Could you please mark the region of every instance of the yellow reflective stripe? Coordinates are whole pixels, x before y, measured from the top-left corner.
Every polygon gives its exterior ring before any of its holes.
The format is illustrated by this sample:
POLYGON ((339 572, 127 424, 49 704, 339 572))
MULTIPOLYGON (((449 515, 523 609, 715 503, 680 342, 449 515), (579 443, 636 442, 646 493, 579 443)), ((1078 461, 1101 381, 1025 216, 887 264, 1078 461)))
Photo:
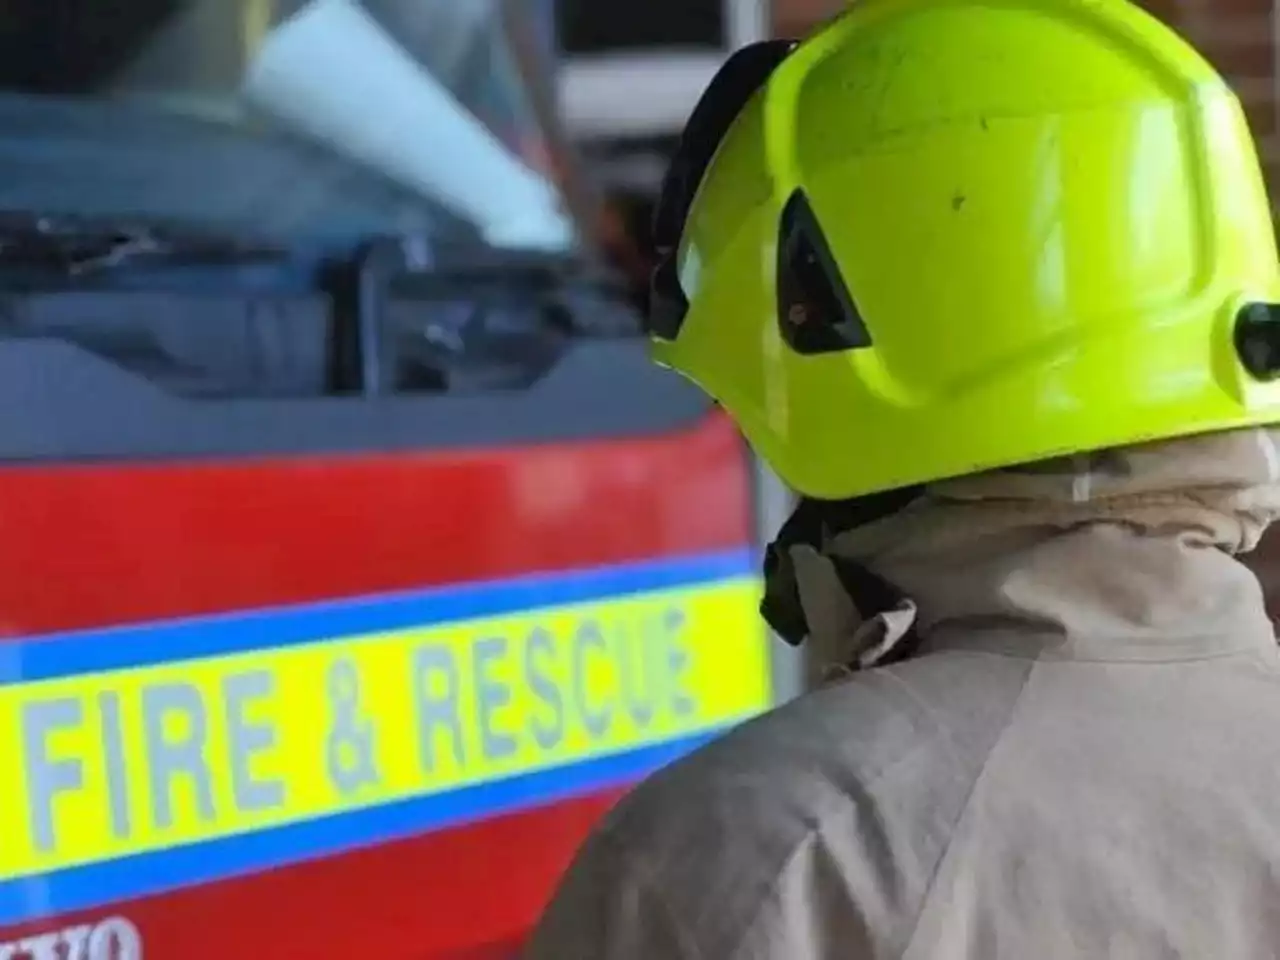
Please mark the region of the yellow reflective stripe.
POLYGON ((250 652, 0 686, 0 783, 16 786, 0 806, 0 881, 271 828, 587 760, 715 729, 762 710, 769 702, 767 649, 756 612, 760 584, 747 578, 379 634, 341 637, 295 646, 250 652))

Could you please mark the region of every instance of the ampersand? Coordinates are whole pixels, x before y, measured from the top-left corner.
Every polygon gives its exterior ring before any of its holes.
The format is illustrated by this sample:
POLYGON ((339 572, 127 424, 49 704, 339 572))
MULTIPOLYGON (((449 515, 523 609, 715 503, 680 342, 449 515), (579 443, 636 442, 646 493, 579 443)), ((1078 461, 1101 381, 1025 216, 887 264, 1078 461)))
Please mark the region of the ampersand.
POLYGON ((355 793, 365 786, 378 783, 380 777, 375 758, 375 733, 372 721, 360 714, 360 680, 358 668, 350 659, 343 658, 334 662, 329 669, 327 676, 327 691, 331 708, 331 722, 327 745, 328 778, 343 795, 355 793))

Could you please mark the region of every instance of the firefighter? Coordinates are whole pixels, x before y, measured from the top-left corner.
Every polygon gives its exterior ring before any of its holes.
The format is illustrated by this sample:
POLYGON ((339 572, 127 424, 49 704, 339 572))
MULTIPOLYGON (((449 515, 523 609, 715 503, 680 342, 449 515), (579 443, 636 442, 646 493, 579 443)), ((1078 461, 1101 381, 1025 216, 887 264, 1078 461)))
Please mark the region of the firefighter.
POLYGON ((863 0, 803 44, 762 43, 730 59, 691 117, 657 215, 665 256, 655 275, 651 327, 657 358, 698 383, 734 416, 757 451, 804 497, 767 556, 764 614, 785 637, 807 639, 827 681, 815 692, 741 727, 653 777, 617 806, 580 853, 531 942, 535 960, 854 960, 861 958, 1273 958, 1280 952, 1280 662, 1258 579, 1239 561, 1280 513, 1280 272, 1260 167, 1238 102, 1212 68, 1173 33, 1124 0, 863 0))

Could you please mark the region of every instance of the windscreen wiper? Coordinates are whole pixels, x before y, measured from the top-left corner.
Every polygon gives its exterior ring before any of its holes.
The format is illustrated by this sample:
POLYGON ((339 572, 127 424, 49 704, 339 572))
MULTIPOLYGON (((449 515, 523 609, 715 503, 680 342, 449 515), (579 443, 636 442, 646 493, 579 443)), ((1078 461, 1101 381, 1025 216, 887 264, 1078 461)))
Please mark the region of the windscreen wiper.
POLYGON ((0 270, 9 269, 79 279, 130 265, 170 265, 211 266, 282 261, 288 254, 284 248, 231 235, 199 232, 186 227, 147 221, 19 211, 0 211, 0 270))
POLYGON ((339 366, 367 394, 396 392, 412 382, 446 390, 462 388, 462 384, 494 381, 515 382, 538 377, 571 339, 633 337, 641 332, 637 317, 617 283, 577 253, 548 253, 454 246, 433 250, 398 237, 373 240, 354 258, 353 297, 346 314, 352 322, 339 366))

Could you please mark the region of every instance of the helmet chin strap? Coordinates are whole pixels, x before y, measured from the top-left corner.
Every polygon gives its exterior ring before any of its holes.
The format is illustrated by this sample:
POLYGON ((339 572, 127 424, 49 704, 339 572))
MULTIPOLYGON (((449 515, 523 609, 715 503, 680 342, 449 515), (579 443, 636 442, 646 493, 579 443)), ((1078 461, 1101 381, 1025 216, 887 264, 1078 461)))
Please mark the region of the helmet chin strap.
POLYGON ((815 661, 825 675, 853 670, 908 655, 913 644, 914 605, 893 586, 863 566, 827 551, 827 544, 840 533, 892 516, 915 499, 923 488, 914 487, 842 501, 801 500, 766 551, 764 561, 765 590, 760 613, 773 630, 793 646, 809 641, 815 661))

